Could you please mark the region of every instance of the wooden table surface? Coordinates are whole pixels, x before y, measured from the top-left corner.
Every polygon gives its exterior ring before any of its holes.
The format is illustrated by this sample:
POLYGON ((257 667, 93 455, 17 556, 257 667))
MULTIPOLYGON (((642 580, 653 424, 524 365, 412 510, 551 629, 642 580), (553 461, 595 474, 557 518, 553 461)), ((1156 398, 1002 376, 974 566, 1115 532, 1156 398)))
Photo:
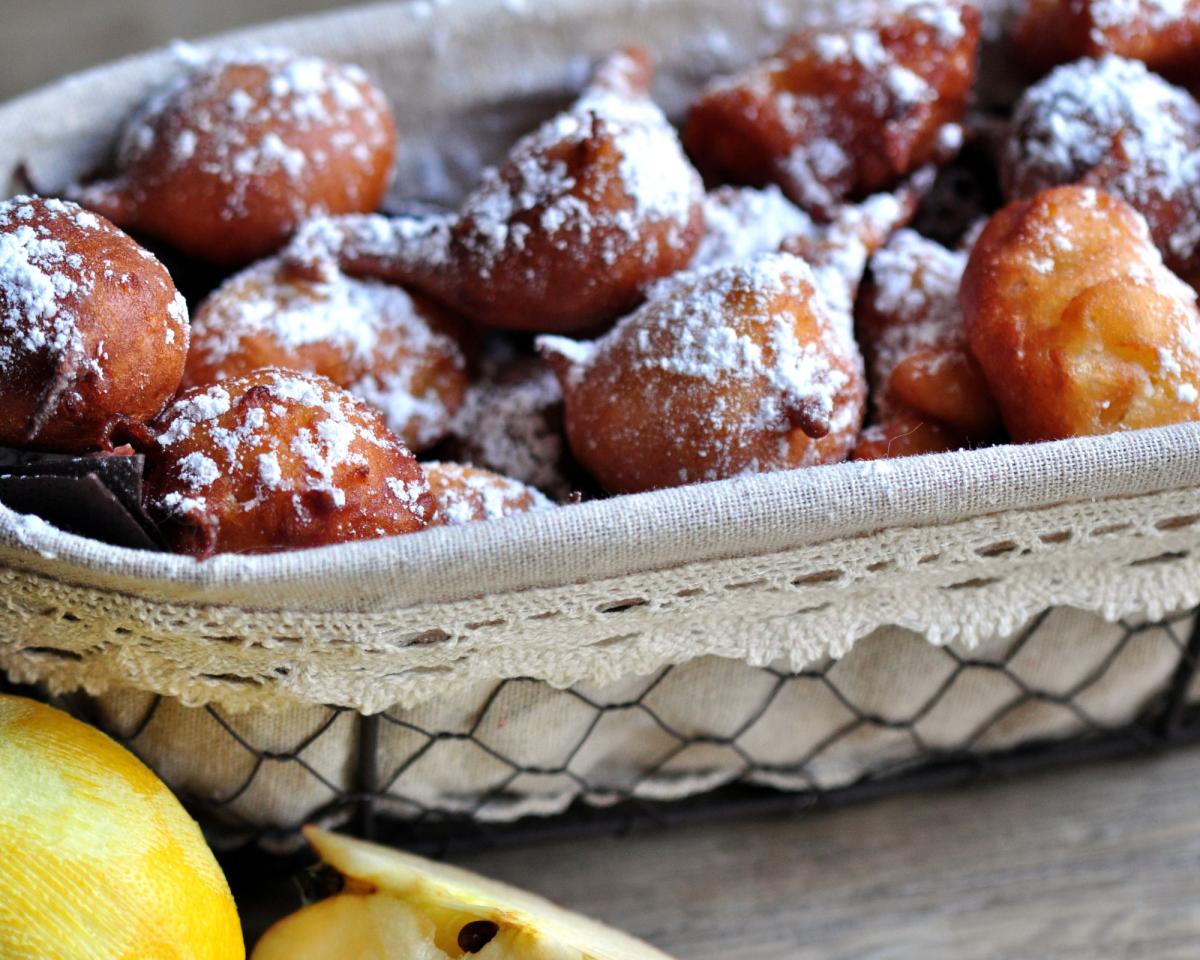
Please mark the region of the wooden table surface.
MULTIPOLYGON (((1200 748, 1165 755, 1079 767, 1007 781, 920 793, 800 816, 731 821, 607 839, 550 843, 456 857, 456 863, 528 888, 643 937, 681 960, 1179 960, 1200 956, 1200 748)), ((259 929, 295 906, 293 892, 280 882, 260 900, 241 903, 249 926, 259 929)))

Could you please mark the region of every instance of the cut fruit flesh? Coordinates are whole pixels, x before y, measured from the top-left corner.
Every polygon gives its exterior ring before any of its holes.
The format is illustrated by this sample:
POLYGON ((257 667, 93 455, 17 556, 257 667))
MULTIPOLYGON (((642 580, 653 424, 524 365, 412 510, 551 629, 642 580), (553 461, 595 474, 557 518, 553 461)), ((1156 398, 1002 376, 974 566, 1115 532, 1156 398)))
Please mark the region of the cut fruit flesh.
POLYGON ((469 956, 484 960, 670 960, 660 951, 623 933, 563 909, 539 897, 464 870, 310 827, 304 833, 321 859, 348 880, 344 892, 305 908, 271 927, 254 951, 252 960, 456 960, 469 956))

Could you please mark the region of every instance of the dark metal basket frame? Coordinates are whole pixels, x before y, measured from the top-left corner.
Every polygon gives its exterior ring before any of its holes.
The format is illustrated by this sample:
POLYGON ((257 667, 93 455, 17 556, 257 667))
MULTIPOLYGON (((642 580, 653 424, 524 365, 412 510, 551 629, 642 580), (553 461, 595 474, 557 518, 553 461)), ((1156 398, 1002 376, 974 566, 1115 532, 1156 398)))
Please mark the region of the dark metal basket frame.
MULTIPOLYGON (((671 727, 644 702, 672 668, 657 673, 637 697, 621 703, 598 703, 576 690, 565 691, 594 709, 597 715, 564 761, 554 768, 521 766, 474 737, 493 703, 508 684, 541 682, 523 677, 501 682, 491 693, 466 731, 431 733, 387 714, 359 717, 358 763, 351 790, 338 789, 305 761, 302 752, 348 710, 332 707, 328 719, 287 752, 261 751, 245 740, 215 709, 205 708, 226 732, 257 759, 240 787, 215 802, 210 798, 182 797, 198 816, 232 805, 251 785, 258 770, 267 761, 296 762, 335 793, 335 799, 305 819, 349 818, 353 833, 438 857, 466 850, 601 834, 609 835, 731 817, 793 813, 817 807, 846 804, 913 790, 961 783, 985 777, 1005 777, 1066 764, 1155 751, 1200 740, 1200 707, 1188 701, 1200 668, 1200 618, 1185 641, 1172 629, 1196 615, 1192 612, 1144 624, 1123 623, 1124 637, 1092 671, 1071 689, 1061 694, 1035 689, 1007 670, 1006 664, 1037 629, 1049 612, 1035 618, 1014 640, 1004 661, 978 660, 942 647, 957 665, 918 711, 902 721, 864 713, 847 700, 826 675, 828 668, 790 672, 764 667, 775 680, 762 705, 729 736, 687 735, 671 727), (469 740, 512 769, 510 774, 479 800, 476 810, 525 772, 571 776, 584 791, 592 787, 569 768, 572 760, 606 711, 641 710, 678 744, 603 805, 578 801, 562 814, 500 823, 481 821, 469 813, 447 814, 404 799, 420 812, 408 820, 381 815, 378 802, 404 772, 439 740, 469 740), (658 772, 686 747, 700 743, 730 748, 742 755, 747 773, 772 769, 742 751, 737 741, 764 714, 785 684, 799 677, 821 681, 855 715, 851 721, 783 771, 807 777, 805 765, 831 743, 867 723, 911 735, 920 757, 877 769, 848 785, 825 789, 810 778, 808 789, 792 792, 737 782, 689 799, 667 802, 635 797, 638 784, 658 772), (1164 628, 1181 653, 1169 684, 1136 722, 1118 727, 1107 726, 1089 715, 1074 698, 1103 676, 1130 638, 1146 630, 1164 628), (922 741, 914 726, 937 702, 961 671, 970 668, 1004 671, 1021 694, 990 717, 958 750, 942 751, 922 741), (1067 740, 1030 743, 1001 752, 973 752, 970 747, 989 727, 1031 699, 1056 704, 1074 713, 1084 732, 1067 740), (377 766, 380 730, 393 723, 429 738, 401 766, 384 776, 377 766)), ((246 824, 241 846, 223 854, 233 873, 262 872, 264 856, 250 841, 259 840, 271 848, 295 833, 301 824, 264 832, 246 824)), ((152 720, 162 699, 155 697, 141 719, 120 738, 130 746, 152 720)), ((76 697, 51 699, 89 720, 97 721, 76 697)), ((297 856, 278 858, 274 867, 285 870, 296 866, 297 856)), ((35 695, 6 681, 0 674, 0 688, 35 695)))

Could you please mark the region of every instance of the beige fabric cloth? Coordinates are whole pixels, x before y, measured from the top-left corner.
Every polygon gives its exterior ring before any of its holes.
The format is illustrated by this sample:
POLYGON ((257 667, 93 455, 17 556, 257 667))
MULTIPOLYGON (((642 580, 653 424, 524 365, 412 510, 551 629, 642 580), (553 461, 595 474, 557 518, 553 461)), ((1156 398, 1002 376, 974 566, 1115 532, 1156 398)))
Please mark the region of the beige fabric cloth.
MULTIPOLYGON (((1119 618, 1153 619, 1200 604, 1200 424, 1134 434, 761 476, 595 503, 513 520, 330 549, 258 558, 224 557, 208 562, 119 550, 62 534, 0 508, 0 668, 58 691, 85 689, 109 723, 128 732, 155 693, 167 696, 138 738, 140 748, 173 783, 210 800, 236 793, 256 760, 216 717, 262 748, 280 751, 322 731, 304 753, 312 762, 267 761, 232 806, 257 824, 290 824, 347 787, 357 758, 357 712, 381 712, 419 726, 472 724, 492 689, 506 678, 533 678, 506 687, 504 751, 549 769, 587 713, 561 686, 619 700, 671 665, 680 665, 654 694, 682 729, 719 728, 756 704, 769 663, 791 671, 836 659, 847 684, 868 692, 876 713, 905 709, 945 656, 939 645, 990 657, 1045 608, 1061 607, 1032 668, 1034 683, 1065 688, 1085 675, 1119 618)), ((385 5, 247 32, 236 41, 279 43, 365 64, 393 95, 404 145, 398 180, 409 193, 448 199, 515 135, 564 99, 588 58, 631 40, 654 47, 663 65, 658 94, 676 112, 706 76, 766 49, 796 20, 828 13, 834 2, 730 4, 722 0, 616 0, 610 3, 459 0, 385 5)), ((659 770, 662 728, 640 708, 608 712, 573 761, 587 776, 523 775, 480 814, 499 817, 555 809, 581 793, 600 803, 634 782, 642 795, 681 796, 741 774, 785 786, 846 782, 914 746, 885 728, 870 728, 790 774, 786 770, 838 722, 838 704, 797 680, 751 733, 776 768, 747 770, 744 756, 726 747, 689 748, 659 770)), ((124 112, 170 69, 169 57, 159 53, 93 71, 0 108, 0 184, 24 164, 50 190, 95 165, 124 112)), ((446 809, 469 809, 512 770, 468 741, 446 741, 403 772, 393 787, 396 810, 413 810, 402 797, 446 809)), ((1112 723, 1131 718, 1163 683, 1179 656, 1176 644, 1135 646, 1144 651, 1110 671, 1093 708, 1112 723)), ((994 673, 946 701, 929 736, 949 744, 970 739, 985 707, 1012 695, 1012 681, 994 673)), ((1018 711, 979 744, 1001 745, 1071 729, 1072 718, 1044 705, 1018 711)), ((381 747, 380 770, 399 769, 422 735, 392 723, 381 747)))

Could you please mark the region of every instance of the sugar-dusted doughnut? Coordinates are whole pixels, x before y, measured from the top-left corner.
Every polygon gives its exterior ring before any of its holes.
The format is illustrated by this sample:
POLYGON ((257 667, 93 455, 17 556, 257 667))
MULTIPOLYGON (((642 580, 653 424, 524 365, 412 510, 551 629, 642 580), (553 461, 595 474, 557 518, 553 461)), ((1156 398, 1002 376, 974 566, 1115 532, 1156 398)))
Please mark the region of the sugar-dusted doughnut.
POLYGON ((106 427, 115 417, 147 422, 158 414, 179 387, 189 340, 187 307, 164 267, 148 252, 105 219, 64 200, 19 196, 0 203, 0 445, 68 452, 95 450, 102 445, 106 427))
POLYGON ((1145 62, 1152 70, 1169 75, 1200 81, 1200 0, 1033 0, 1026 0, 1012 32, 1013 45, 1030 65, 1040 71, 1083 57, 1097 58, 1109 53, 1145 62))
POLYGON ((294 261, 317 268, 322 261, 335 259, 349 272, 413 285, 479 323, 503 329, 574 333, 599 330, 639 303, 653 282, 689 265, 703 230, 703 191, 700 178, 685 157, 675 132, 647 92, 652 71, 645 51, 621 51, 600 64, 593 79, 576 104, 518 142, 502 165, 484 172, 482 181, 452 216, 422 218, 319 218, 302 229, 289 250, 294 261))
POLYGON ((1016 441, 1033 441, 1128 430, 1200 419, 1200 317, 1195 292, 1166 269, 1143 217, 1125 201, 1087 186, 1056 187, 1009 205, 993 217, 975 245, 964 273, 960 296, 969 344, 986 376, 1008 430, 1016 441))
POLYGON ((1097 60, 1084 59, 1058 68, 1023 94, 1015 109, 1010 134, 1002 152, 1002 174, 1008 199, 1025 198, 1054 185, 1083 182, 1123 198, 1147 219, 1153 236, 1171 269, 1184 275, 1200 272, 1200 105, 1187 91, 1171 85, 1135 61, 1107 55, 1097 60))
POLYGON ((392 431, 414 450, 425 449, 444 437, 468 387, 466 363, 458 341, 462 326, 441 307, 390 284, 352 278, 333 270, 311 279, 295 274, 278 258, 268 258, 235 275, 210 296, 196 312, 192 327, 192 344, 184 377, 186 386, 204 385, 244 375, 260 367, 273 366, 321 374, 380 410, 392 431))
POLYGON ((435 504, 419 464, 402 442, 388 430, 381 416, 352 395, 320 376, 268 368, 220 383, 182 393, 150 429, 135 432, 133 440, 147 457, 146 494, 149 509, 163 521, 164 531, 174 550, 202 557, 228 552, 255 553, 325 545, 413 532, 427 527, 434 519, 435 504))
POLYGON ((277 50, 221 50, 206 54, 188 48, 175 77, 130 117, 119 139, 112 178, 79 187, 72 194, 82 205, 104 214, 123 227, 152 236, 197 259, 238 267, 277 251, 300 221, 311 215, 375 211, 389 185, 395 146, 395 126, 386 98, 361 69, 277 50))
MULTIPOLYGON (((891 420, 896 412, 906 411, 979 442, 991 440, 999 425, 999 417, 981 368, 969 351, 958 296, 967 254, 949 249, 910 230, 901 230, 871 257, 870 278, 863 289, 857 305, 858 328, 872 386, 875 418, 880 421, 891 420)), ((888 431, 891 440, 904 435, 905 424, 888 431)), ((937 442, 928 428, 918 442, 937 442)))
POLYGON ((860 427, 866 392, 861 358, 847 322, 836 317, 817 288, 813 272, 805 262, 790 254, 768 254, 741 265, 718 266, 681 274, 656 286, 649 300, 596 342, 580 342, 558 337, 539 337, 540 349, 556 367, 564 393, 566 430, 574 454, 603 487, 614 493, 639 491, 759 472, 840 461, 850 452, 860 427))
POLYGON ((496 473, 472 466, 449 462, 433 461, 421 464, 437 506, 437 523, 452 526, 475 522, 499 519, 514 515, 551 509, 556 505, 534 487, 496 473))
POLYGON ((963 138, 960 125, 974 77, 980 22, 974 7, 923 0, 902 0, 877 7, 871 16, 849 26, 821 26, 794 34, 776 55, 739 75, 714 81, 690 109, 684 133, 684 143, 702 171, 713 181, 760 186, 776 182, 800 206, 824 219, 845 201, 886 188, 928 161, 953 154, 963 138))

